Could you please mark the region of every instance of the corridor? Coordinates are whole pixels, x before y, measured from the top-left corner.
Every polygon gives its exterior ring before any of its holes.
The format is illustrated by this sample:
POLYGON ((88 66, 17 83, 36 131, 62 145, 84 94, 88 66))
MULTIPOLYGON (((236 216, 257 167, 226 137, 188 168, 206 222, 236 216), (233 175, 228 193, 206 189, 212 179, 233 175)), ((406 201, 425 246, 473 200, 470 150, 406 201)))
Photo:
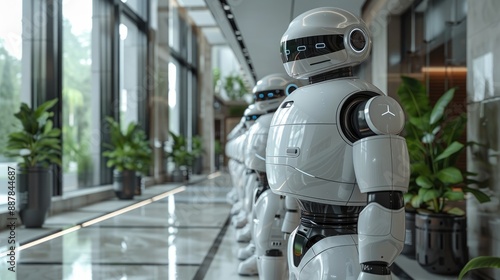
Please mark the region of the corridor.
MULTIPOLYGON (((48 218, 43 228, 35 229, 16 228, 15 233, 20 251, 16 251, 14 272, 10 271, 9 257, 5 255, 8 249, 3 241, 0 265, 0 279, 45 280, 63 279, 68 280, 105 279, 127 280, 186 279, 218 279, 231 280, 246 279, 251 280, 259 277, 242 277, 237 274, 238 261, 235 256, 238 249, 247 245, 235 242, 235 229, 230 223, 230 213, 231 205, 226 202, 226 195, 231 189, 231 181, 228 173, 219 172, 206 176, 193 177, 188 184, 170 183, 146 188, 141 196, 137 196, 132 200, 109 200, 87 206, 74 211, 54 216, 48 218)), ((453 279, 428 274, 412 261, 401 255, 393 268, 394 279, 453 279)), ((3 240, 7 240, 10 231, 0 231, 3 240)))

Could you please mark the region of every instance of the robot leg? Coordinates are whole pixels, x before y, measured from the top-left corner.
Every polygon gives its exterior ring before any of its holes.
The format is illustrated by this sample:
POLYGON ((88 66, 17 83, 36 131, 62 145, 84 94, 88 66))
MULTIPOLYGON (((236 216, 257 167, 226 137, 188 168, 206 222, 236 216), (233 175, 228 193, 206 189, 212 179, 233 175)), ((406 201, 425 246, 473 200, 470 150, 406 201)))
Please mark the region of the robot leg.
POLYGON ((258 262, 257 260, 258 265, 259 277, 260 279, 279 280, 283 280, 288 279, 287 262, 285 255, 275 256, 269 256, 263 255, 265 256, 258 256, 258 262))
POLYGON ((253 224, 251 223, 247 223, 243 228, 239 229, 237 229, 236 234, 236 241, 239 242, 246 243, 253 239, 252 238, 253 224))
POLYGON ((257 255, 253 255, 247 259, 239 264, 238 269, 238 274, 244 276, 253 276, 258 275, 257 262, 257 255))
POLYGON ((239 249, 237 255, 238 259, 243 261, 247 259, 255 254, 255 245, 253 242, 249 242, 249 243, 246 247, 242 248, 239 249))
POLYGON ((258 198, 255 207, 254 241, 256 246, 256 255, 259 257, 257 262, 260 279, 287 279, 286 249, 286 242, 281 230, 282 226, 282 218, 285 214, 284 199, 280 195, 274 194, 270 189, 266 189, 258 198))
POLYGON ((244 187, 244 196, 242 202, 242 207, 237 215, 232 218, 232 224, 237 228, 241 228, 245 226, 249 220, 249 216, 251 216, 251 212, 253 207, 253 195, 254 191, 258 186, 258 182, 257 175, 254 171, 253 173, 248 173, 246 183, 244 187))

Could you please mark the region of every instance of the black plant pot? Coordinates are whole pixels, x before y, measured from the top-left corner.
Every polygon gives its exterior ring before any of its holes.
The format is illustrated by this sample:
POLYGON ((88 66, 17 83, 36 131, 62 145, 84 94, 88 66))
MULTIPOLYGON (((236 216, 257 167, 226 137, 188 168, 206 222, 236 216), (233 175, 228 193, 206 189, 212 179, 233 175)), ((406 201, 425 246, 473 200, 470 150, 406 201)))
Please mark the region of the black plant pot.
POLYGON ((172 181, 175 182, 184 182, 186 178, 185 172, 186 171, 179 168, 175 168, 172 173, 172 181))
POLYGON ((135 191, 135 195, 142 195, 142 176, 138 174, 136 174, 137 179, 137 183, 135 191))
POLYGON ((133 199, 136 191, 137 185, 137 178, 135 170, 127 170, 121 171, 114 170, 113 175, 114 175, 113 186, 116 196, 120 199, 133 199))
POLYGON ((448 214, 431 214, 417 213, 415 217, 416 235, 416 258, 418 262, 423 268, 432 273, 448 275, 455 275, 459 273, 468 260, 466 216, 456 216, 448 214))
POLYGON ((29 168, 18 168, 16 177, 17 183, 16 200, 18 204, 17 208, 21 220, 26 228, 39 228, 44 224, 46 217, 51 205, 51 199, 53 191, 53 174, 51 168, 35 167, 29 168))
POLYGON ((415 259, 415 225, 415 219, 416 211, 412 210, 406 210, 405 213, 405 240, 403 249, 401 253, 402 254, 410 258, 415 259))

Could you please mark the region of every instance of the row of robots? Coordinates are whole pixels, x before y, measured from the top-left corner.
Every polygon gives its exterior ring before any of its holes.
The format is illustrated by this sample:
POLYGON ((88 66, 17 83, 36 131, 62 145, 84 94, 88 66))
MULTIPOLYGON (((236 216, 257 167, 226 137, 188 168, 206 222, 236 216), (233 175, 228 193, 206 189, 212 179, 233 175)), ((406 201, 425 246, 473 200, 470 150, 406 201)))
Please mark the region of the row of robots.
POLYGON ((249 243, 238 251, 237 257, 241 260, 238 269, 239 275, 259 275, 259 279, 339 279, 382 280, 391 279, 390 266, 402 250, 405 236, 405 220, 403 194, 407 191, 409 180, 409 159, 405 140, 400 134, 404 126, 404 112, 398 103, 373 85, 354 76, 352 68, 368 58, 371 46, 370 32, 363 21, 348 11, 336 8, 323 7, 311 10, 300 15, 293 20, 281 39, 281 58, 287 75, 279 73, 267 75, 258 81, 253 89, 254 101, 246 110, 240 122, 227 136, 226 153, 229 159, 228 168, 234 187, 227 197, 232 206, 232 223, 236 228, 236 241, 249 243))

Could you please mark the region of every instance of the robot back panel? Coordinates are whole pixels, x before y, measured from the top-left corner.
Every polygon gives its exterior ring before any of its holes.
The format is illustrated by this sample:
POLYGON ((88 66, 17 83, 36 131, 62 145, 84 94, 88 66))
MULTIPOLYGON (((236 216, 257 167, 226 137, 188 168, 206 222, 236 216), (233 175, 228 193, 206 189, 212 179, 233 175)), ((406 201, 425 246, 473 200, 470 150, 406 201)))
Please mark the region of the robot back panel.
POLYGON ((366 195, 361 193, 357 187, 353 163, 352 142, 344 132, 341 125, 343 108, 351 97, 358 95, 367 94, 374 96, 385 95, 373 85, 358 79, 346 78, 327 81, 302 87, 286 98, 273 117, 267 142, 266 163, 269 184, 272 190, 277 193, 315 202, 338 205, 366 205, 366 195))

